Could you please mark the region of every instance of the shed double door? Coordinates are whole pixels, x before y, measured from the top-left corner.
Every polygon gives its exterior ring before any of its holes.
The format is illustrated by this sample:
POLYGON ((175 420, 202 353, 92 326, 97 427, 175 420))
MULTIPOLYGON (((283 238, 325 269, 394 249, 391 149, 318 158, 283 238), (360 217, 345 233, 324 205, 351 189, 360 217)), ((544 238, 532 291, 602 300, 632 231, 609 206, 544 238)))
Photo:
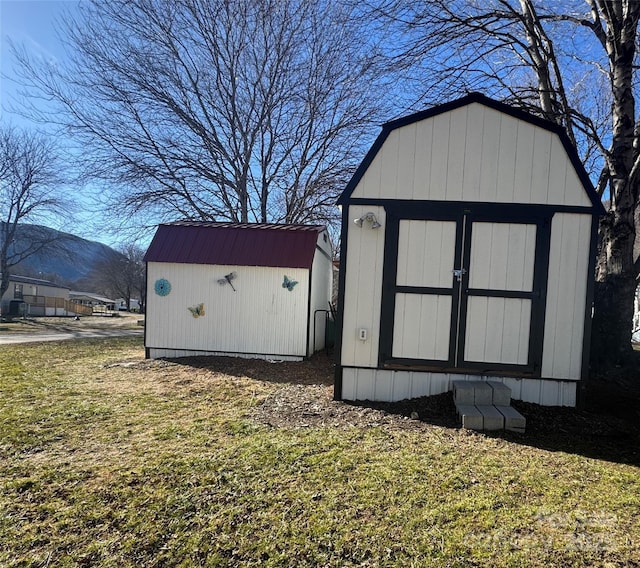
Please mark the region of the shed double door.
POLYGON ((456 214, 420 219, 391 217, 389 228, 391 237, 385 260, 391 261, 385 267, 385 291, 383 295, 383 328, 386 332, 381 339, 381 363, 386 366, 424 366, 486 372, 497 371, 518 371, 529 374, 540 373, 546 287, 549 230, 550 220, 519 215, 497 217, 489 212, 483 214, 464 210, 456 214))

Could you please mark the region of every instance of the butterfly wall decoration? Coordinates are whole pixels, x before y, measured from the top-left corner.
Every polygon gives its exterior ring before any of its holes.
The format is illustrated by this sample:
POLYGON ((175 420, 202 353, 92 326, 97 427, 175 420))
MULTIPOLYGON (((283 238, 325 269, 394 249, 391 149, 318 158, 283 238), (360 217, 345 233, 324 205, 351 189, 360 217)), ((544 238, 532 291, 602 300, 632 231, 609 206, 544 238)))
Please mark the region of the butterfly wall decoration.
POLYGON ((234 292, 236 291, 235 287, 233 286, 232 281, 233 280, 237 277, 237 273, 235 272, 231 272, 222 278, 217 280, 218 284, 222 286, 228 283, 230 285, 234 292))
POLYGON ((197 318, 205 315, 205 311, 203 302, 193 307, 189 307, 187 308, 191 313, 194 318, 197 318))
POLYGON ((291 279, 289 279, 287 275, 284 275, 284 279, 282 285, 282 287, 287 289, 289 292, 293 291, 293 289, 298 283, 299 282, 291 279))

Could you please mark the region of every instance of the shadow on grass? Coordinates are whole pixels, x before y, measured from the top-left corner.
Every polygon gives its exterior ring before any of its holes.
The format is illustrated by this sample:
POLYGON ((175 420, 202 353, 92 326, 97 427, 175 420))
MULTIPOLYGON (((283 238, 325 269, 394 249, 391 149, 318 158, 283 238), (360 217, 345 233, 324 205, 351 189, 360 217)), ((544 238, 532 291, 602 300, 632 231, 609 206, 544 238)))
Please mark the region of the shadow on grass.
POLYGON ((333 356, 324 352, 318 352, 309 359, 301 362, 292 362, 276 360, 248 359, 237 357, 213 356, 189 357, 174 359, 169 359, 174 363, 237 377, 247 377, 256 380, 279 384, 296 384, 307 385, 316 384, 328 386, 333 385, 333 375, 334 369, 333 356))
MULTIPOLYGON (((581 408, 547 407, 513 400, 513 406, 527 418, 526 434, 503 432, 486 432, 487 436, 504 438, 512 442, 547 450, 581 455, 591 458, 640 466, 640 381, 617 381, 614 377, 589 380, 581 408)), ((370 409, 387 418, 382 421, 387 427, 419 430, 432 426, 460 428, 451 392, 440 395, 393 402, 337 402, 327 399, 317 401, 319 406, 325 406, 327 414, 333 417, 340 415, 348 423, 365 427, 376 420, 362 410, 370 409)), ((239 377, 247 377, 260 381, 291 386, 320 385, 327 387, 333 386, 334 358, 322 352, 303 362, 274 362, 228 357, 195 357, 172 360, 179 364, 239 377)), ((286 423, 293 426, 301 414, 296 412, 296 405, 307 404, 310 393, 304 394, 298 389, 289 389, 292 398, 287 406, 290 415, 286 423)))
MULTIPOLYGON (((592 381, 586 393, 586 399, 582 408, 548 407, 512 400, 512 405, 527 418, 526 434, 506 432, 485 432, 484 435, 506 439, 512 442, 550 451, 562 452, 580 455, 590 458, 640 466, 640 393, 635 389, 629 389, 611 382, 592 381)), ((410 416, 414 412, 418 414, 420 420, 428 424, 446 427, 460 428, 451 392, 441 395, 391 403, 368 402, 356 403, 401 416, 410 416)))

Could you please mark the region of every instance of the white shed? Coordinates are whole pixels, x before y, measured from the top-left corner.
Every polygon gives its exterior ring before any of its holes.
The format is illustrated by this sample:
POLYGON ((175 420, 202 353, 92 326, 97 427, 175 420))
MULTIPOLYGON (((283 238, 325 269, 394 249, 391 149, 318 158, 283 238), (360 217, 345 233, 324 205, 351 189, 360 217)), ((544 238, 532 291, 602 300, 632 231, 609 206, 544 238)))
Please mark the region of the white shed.
POLYGON ((189 222, 178 222, 159 226, 145 257, 147 269, 147 311, 145 321, 145 344, 147 357, 152 358, 203 355, 222 355, 285 360, 300 360, 325 347, 326 316, 331 296, 332 264, 330 240, 323 226, 189 222))
POLYGON ((511 388, 513 398, 545 405, 576 405, 578 382, 587 374, 594 267, 598 217, 604 211, 591 183, 564 131, 558 126, 476 93, 456 101, 387 123, 340 198, 343 216, 342 247, 337 334, 337 364, 335 390, 336 399, 393 401, 447 392, 456 378, 499 380, 511 388))

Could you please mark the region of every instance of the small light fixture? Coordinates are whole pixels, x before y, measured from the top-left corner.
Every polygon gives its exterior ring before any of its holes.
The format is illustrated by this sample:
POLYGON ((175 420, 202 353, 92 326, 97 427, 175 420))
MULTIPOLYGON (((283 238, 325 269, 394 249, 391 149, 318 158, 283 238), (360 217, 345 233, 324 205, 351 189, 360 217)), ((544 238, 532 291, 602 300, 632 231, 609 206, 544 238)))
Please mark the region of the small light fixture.
POLYGON ((365 221, 370 223, 370 229, 376 229, 382 226, 378 221, 374 213, 373 212, 369 212, 354 220, 354 223, 360 227, 362 227, 365 221))

